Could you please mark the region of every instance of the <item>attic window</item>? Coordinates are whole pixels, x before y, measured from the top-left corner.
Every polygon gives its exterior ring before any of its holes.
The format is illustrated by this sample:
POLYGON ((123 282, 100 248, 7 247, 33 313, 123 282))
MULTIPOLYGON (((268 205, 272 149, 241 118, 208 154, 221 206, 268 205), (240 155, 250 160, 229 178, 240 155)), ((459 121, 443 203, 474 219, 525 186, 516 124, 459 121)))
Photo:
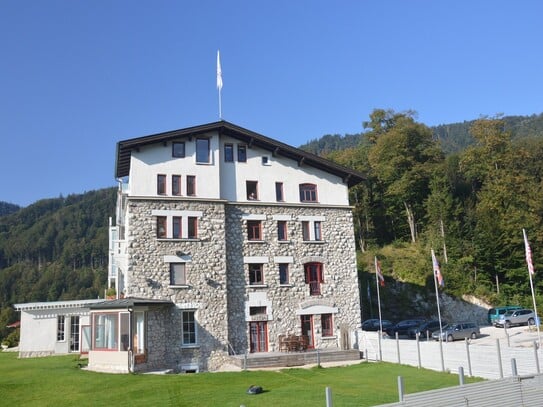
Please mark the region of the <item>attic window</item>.
POLYGON ((178 157, 182 158, 185 157, 185 143, 183 142, 173 142, 172 145, 172 157, 178 157))

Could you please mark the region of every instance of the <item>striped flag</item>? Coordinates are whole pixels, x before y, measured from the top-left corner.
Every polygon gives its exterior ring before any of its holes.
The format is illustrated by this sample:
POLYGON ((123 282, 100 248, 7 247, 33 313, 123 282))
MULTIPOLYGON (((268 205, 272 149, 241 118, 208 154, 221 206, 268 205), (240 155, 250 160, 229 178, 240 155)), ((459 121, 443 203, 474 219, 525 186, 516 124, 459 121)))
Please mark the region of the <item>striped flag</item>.
POLYGON ((379 282, 380 286, 384 287, 385 286, 385 282, 384 277, 381 271, 380 262, 380 260, 379 262, 375 256, 375 261, 376 275, 379 282))
POLYGON ((526 260, 528 268, 530 275, 534 275, 535 272, 532 260, 532 254, 525 230, 523 228, 523 232, 525 247, 525 252, 526 260))
POLYGON ((222 77, 222 73, 220 61, 220 52, 218 49, 217 54, 217 89, 220 91, 222 89, 223 85, 222 77))
POLYGON ((440 266, 438 261, 432 248, 431 253, 432 257, 433 269, 435 277, 437 280, 439 285, 443 287, 444 285, 444 280, 440 270, 440 266))

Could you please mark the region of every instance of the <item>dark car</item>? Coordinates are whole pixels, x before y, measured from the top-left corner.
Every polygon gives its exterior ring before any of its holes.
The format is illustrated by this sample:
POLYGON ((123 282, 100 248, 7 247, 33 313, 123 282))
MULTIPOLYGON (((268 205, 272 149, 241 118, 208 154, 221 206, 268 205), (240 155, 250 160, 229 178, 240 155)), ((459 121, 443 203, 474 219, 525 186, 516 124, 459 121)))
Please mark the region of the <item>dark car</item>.
MULTIPOLYGON (((413 328, 408 331, 408 336, 413 339, 417 337, 417 334, 421 338, 427 338, 431 337, 433 332, 440 329, 439 320, 430 320, 423 323, 418 326, 413 328)), ((442 320, 440 325, 443 327, 447 325, 447 322, 442 320)))
MULTIPOLYGON (((362 330, 367 331, 379 331, 380 327, 379 319, 367 319, 369 320, 365 320, 362 324, 362 330)), ((383 331, 384 331, 388 328, 394 325, 391 321, 387 320, 381 320, 381 323, 383 331)))
POLYGON ((397 332, 399 336, 407 336, 410 329, 415 328, 422 324, 426 320, 422 319, 411 319, 405 320, 399 322, 390 328, 386 329, 386 333, 390 336, 395 336, 397 332))

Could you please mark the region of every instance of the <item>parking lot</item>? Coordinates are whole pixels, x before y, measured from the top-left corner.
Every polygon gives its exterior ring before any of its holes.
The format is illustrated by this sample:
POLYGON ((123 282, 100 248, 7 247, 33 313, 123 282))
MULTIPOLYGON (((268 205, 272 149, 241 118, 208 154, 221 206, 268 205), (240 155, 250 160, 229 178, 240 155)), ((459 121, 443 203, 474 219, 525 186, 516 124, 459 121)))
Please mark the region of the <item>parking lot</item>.
POLYGON ((538 333, 536 329, 522 326, 507 329, 490 326, 481 327, 481 334, 477 339, 465 341, 443 342, 440 347, 440 342, 420 340, 417 347, 417 340, 400 338, 397 342, 394 338, 383 338, 380 342, 381 352, 379 352, 379 338, 377 332, 364 332, 360 342, 361 349, 369 360, 381 360, 389 362, 418 366, 438 371, 442 370, 456 372, 462 367, 466 375, 471 375, 491 379, 511 376, 513 372, 512 359, 515 359, 518 375, 538 373, 538 363, 543 369, 543 350, 534 348, 534 343, 539 344, 538 333))

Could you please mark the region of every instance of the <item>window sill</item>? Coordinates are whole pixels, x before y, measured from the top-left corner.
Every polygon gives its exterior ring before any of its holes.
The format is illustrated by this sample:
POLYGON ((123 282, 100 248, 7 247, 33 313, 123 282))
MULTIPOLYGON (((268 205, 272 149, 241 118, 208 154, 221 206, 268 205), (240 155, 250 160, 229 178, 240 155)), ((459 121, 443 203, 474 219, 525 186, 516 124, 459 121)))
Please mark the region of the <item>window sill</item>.
POLYGON ((190 288, 190 286, 186 284, 181 284, 177 285, 169 285, 168 288, 173 289, 186 289, 190 288))
POLYGON ((333 340, 337 339, 337 336, 335 335, 331 335, 333 336, 322 336, 321 339, 324 340, 333 340))
POLYGON ((157 238, 157 241, 166 242, 197 242, 201 240, 200 238, 157 238))
POLYGON ((245 288, 268 288, 268 285, 266 284, 250 284, 245 286, 247 287, 245 288))
POLYGON ((304 240, 303 243, 306 244, 326 244, 327 242, 323 240, 304 240))
POLYGON ((283 283, 285 284, 280 284, 280 287, 290 288, 294 286, 293 284, 289 283, 283 283))
POLYGON ((267 243, 266 241, 262 240, 248 240, 245 242, 252 244, 263 244, 267 243))
POLYGON ((196 349, 200 348, 200 345, 198 344, 182 344, 181 347, 183 349, 196 349))
POLYGON ((281 244, 288 244, 292 242, 289 240, 278 240, 278 243, 281 244))

